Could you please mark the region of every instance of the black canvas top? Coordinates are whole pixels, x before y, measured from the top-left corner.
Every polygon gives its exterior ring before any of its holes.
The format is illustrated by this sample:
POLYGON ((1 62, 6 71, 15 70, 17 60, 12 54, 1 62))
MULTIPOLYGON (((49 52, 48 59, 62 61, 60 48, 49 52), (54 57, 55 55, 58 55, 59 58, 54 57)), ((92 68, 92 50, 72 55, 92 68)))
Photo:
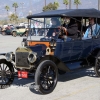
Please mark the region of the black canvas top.
POLYGON ((55 17, 60 16, 58 17, 63 16, 76 17, 95 17, 100 18, 100 11, 96 9, 92 8, 93 9, 68 9, 56 10, 52 10, 39 13, 27 16, 28 19, 32 18, 36 18, 47 17, 55 17))

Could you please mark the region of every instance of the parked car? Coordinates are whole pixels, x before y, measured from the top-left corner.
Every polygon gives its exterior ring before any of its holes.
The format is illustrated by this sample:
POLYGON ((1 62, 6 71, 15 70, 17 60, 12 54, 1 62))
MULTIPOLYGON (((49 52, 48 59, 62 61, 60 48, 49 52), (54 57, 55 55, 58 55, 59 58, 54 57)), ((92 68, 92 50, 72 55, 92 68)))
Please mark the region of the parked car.
MULTIPOLYGON (((35 75, 35 82, 34 89, 38 91, 43 94, 47 94, 52 92, 55 88, 57 84, 58 78, 58 74, 64 74, 68 72, 73 71, 77 69, 77 70, 84 67, 82 66, 70 66, 70 64, 73 64, 77 62, 79 63, 86 62, 85 64, 86 64, 91 67, 93 65, 96 73, 96 75, 100 77, 100 64, 99 66, 100 60, 100 31, 98 31, 97 36, 91 38, 86 39, 82 39, 82 35, 75 39, 69 39, 67 38, 69 37, 64 35, 62 29, 59 29, 59 30, 56 35, 46 36, 45 37, 40 39, 41 40, 34 40, 35 37, 31 35, 30 29, 28 32, 28 35, 27 39, 23 37, 22 46, 24 47, 19 47, 14 51, 16 52, 1 53, 0 55, 5 55, 5 60, 4 58, 0 59, 0 84, 1 88, 5 88, 11 84, 13 84, 12 83, 14 79, 14 67, 18 72, 18 77, 23 78, 28 78, 28 73, 34 73, 35 75)), ((37 18, 41 18, 44 22, 44 26, 40 27, 46 32, 45 34, 52 28, 46 28, 45 26, 46 22, 50 21, 51 18, 54 17, 58 18, 61 26, 62 24, 61 18, 66 16, 80 22, 81 21, 77 19, 80 18, 84 21, 84 25, 86 25, 87 18, 89 17, 93 17, 97 19, 97 21, 100 20, 100 13, 98 10, 94 9, 73 9, 67 10, 62 9, 64 10, 56 10, 44 12, 37 14, 27 16, 29 26, 30 26, 33 19, 37 18)), ((54 30, 58 29, 58 27, 57 26, 54 30)), ((82 30, 81 30, 80 34, 81 34, 82 30)))
POLYGON ((4 25, 1 31, 1 34, 4 35, 12 35, 12 32, 13 28, 9 25, 4 25))
POLYGON ((15 38, 18 34, 18 36, 27 36, 28 28, 25 28, 25 26, 16 26, 15 29, 12 30, 12 34, 15 38))

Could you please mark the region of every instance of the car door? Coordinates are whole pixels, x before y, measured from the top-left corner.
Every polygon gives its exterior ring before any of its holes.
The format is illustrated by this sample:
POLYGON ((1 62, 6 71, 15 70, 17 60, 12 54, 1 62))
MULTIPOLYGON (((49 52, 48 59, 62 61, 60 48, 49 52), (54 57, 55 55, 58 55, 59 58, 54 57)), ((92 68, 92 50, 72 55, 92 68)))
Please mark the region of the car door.
POLYGON ((83 41, 79 39, 75 40, 73 40, 72 51, 70 59, 70 61, 74 60, 78 60, 79 59, 81 54, 82 54, 83 48, 83 41))
POLYGON ((93 39, 84 39, 83 41, 82 39, 83 45, 83 50, 81 56, 80 54, 80 59, 86 58, 89 54, 91 52, 93 43, 93 39))
POLYGON ((67 42, 62 41, 58 41, 56 45, 56 47, 54 55, 58 57, 57 58, 61 59, 63 62, 69 61, 72 51, 73 41, 65 41, 67 42))

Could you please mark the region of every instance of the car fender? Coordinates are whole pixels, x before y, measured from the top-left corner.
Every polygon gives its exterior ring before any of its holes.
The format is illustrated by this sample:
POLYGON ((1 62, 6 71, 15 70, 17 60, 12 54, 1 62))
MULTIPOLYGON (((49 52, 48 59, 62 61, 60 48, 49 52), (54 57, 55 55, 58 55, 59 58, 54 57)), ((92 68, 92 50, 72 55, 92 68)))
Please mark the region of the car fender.
POLYGON ((7 54, 5 53, 0 53, 0 56, 5 56, 7 54))
POLYGON ((41 58, 39 63, 38 63, 39 65, 42 61, 46 60, 50 60, 54 62, 57 66, 59 70, 66 72, 69 72, 70 70, 61 60, 54 56, 50 55, 47 55, 41 58))
POLYGON ((100 47, 96 47, 98 46, 94 47, 90 53, 90 55, 93 55, 91 56, 96 57, 98 53, 99 51, 100 53, 100 47))

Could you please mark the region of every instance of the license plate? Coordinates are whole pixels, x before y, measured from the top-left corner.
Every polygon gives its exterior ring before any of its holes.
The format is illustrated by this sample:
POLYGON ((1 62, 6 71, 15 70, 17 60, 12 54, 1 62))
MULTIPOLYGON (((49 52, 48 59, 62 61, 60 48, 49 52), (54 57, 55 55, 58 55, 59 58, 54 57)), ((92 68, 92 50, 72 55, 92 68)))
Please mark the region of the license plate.
POLYGON ((21 78, 28 78, 28 72, 24 71, 18 71, 18 77, 21 78))

